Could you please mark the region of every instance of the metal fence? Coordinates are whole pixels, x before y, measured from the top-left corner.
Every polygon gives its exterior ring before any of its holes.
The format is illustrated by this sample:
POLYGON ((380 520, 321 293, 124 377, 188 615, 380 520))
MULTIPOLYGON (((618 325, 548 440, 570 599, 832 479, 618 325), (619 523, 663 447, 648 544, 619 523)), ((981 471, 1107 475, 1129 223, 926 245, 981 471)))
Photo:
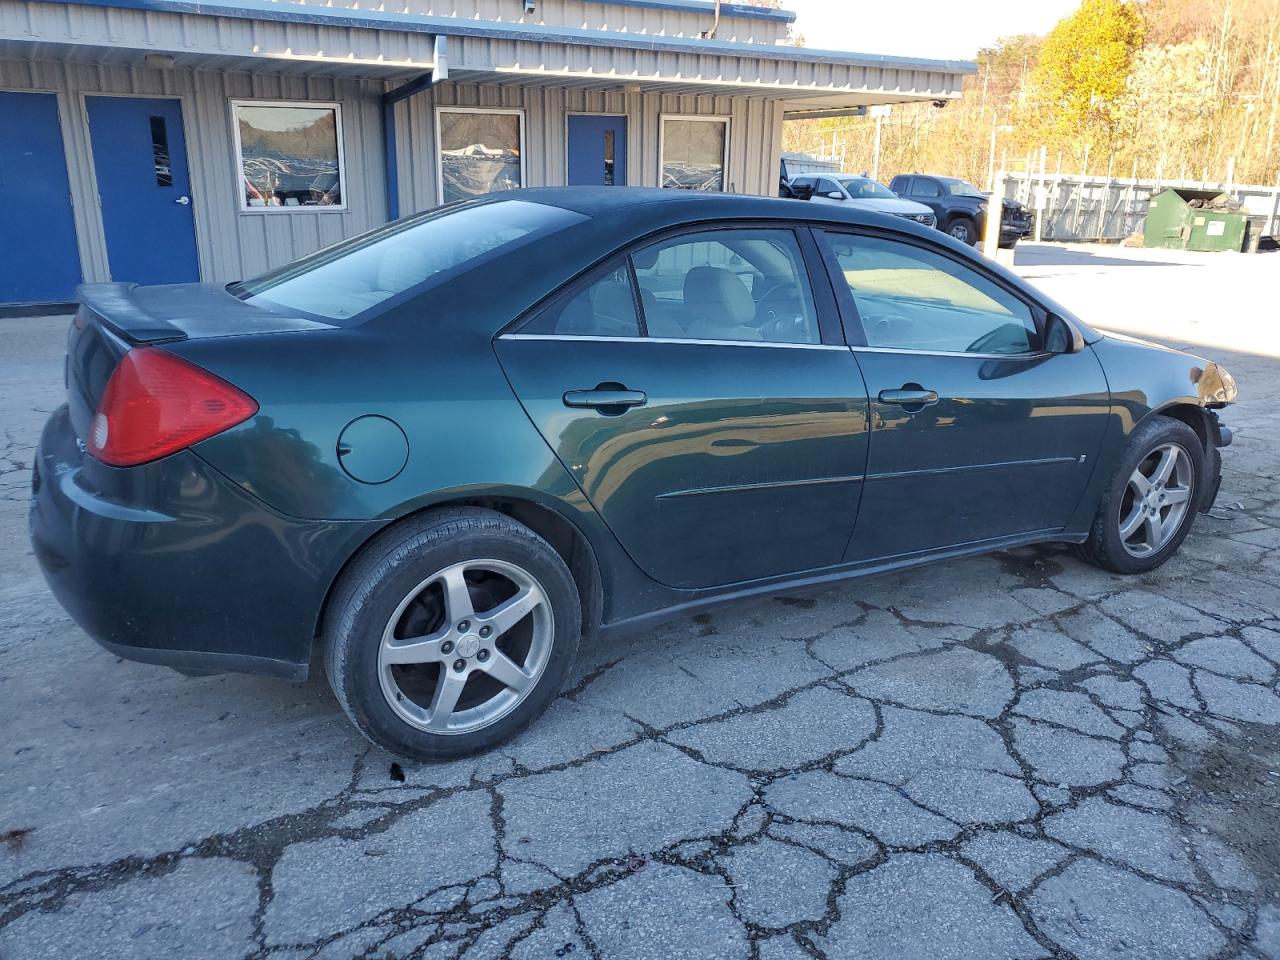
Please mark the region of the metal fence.
POLYGON ((1120 240, 1143 230, 1148 206, 1152 196, 1167 188, 1216 189, 1228 193, 1242 204, 1262 236, 1276 236, 1280 231, 1280 183, 1270 186, 1191 181, 1149 180, 1059 174, 1040 175, 1033 172, 1006 172, 1004 176, 1004 196, 1017 200, 1036 212, 1039 239, 1057 241, 1120 240))

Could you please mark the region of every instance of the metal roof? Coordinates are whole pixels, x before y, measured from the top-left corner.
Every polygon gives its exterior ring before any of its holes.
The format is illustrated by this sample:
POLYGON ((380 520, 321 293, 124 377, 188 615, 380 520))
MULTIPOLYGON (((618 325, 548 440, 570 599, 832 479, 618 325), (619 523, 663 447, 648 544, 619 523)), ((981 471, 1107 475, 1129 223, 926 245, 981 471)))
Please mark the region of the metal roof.
MULTIPOLYGON (((766 59, 967 74, 977 72, 974 62, 903 57, 757 43, 741 43, 689 37, 652 35, 439 16, 393 13, 377 10, 331 7, 276 0, 37 0, 62 6, 73 5, 266 21, 277 21, 385 31, 410 32, 543 43, 548 42, 690 54, 745 56, 766 59)), ((633 5, 676 4, 682 10, 695 0, 629 0, 633 5)))
MULTIPOLYGON (((690 13, 714 15, 715 5, 714 0, 584 0, 586 2, 628 7, 639 7, 690 13)), ((764 7, 740 3, 722 3, 720 8, 722 16, 743 17, 772 20, 790 23, 795 21, 796 17, 795 13, 786 9, 764 7)))

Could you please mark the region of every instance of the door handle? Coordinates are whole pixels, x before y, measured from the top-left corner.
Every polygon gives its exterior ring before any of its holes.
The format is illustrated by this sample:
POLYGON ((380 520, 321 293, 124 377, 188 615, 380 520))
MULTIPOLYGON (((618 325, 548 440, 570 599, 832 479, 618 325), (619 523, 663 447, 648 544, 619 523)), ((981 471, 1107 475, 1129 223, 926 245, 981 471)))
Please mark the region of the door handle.
POLYGON ((619 384, 601 384, 593 389, 570 390, 564 393, 563 402, 565 406, 575 408, 593 408, 605 415, 617 415, 632 407, 643 406, 647 401, 647 396, 643 391, 630 390, 619 384))
POLYGON ((908 384, 899 389, 882 390, 878 395, 879 402, 920 409, 937 403, 939 398, 936 391, 925 389, 914 384, 908 384))
POLYGON ((174 200, 174 203, 184 205, 189 205, 191 201, 190 200, 189 196, 180 196, 174 200))

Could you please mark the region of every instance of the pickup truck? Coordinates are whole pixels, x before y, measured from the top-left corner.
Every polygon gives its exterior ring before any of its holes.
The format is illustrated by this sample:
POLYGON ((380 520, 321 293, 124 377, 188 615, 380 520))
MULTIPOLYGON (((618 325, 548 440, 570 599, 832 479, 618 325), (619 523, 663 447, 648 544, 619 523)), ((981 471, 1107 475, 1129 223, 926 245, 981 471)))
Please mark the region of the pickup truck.
MULTIPOLYGON (((976 245, 984 236, 988 196, 973 185, 961 179, 934 175, 912 174, 894 176, 889 185, 890 189, 899 196, 924 204, 934 212, 940 229, 966 244, 976 245)), ((1004 248, 1012 248, 1018 240, 1031 235, 1030 214, 1022 204, 1010 199, 1004 199, 999 245, 1004 248)))

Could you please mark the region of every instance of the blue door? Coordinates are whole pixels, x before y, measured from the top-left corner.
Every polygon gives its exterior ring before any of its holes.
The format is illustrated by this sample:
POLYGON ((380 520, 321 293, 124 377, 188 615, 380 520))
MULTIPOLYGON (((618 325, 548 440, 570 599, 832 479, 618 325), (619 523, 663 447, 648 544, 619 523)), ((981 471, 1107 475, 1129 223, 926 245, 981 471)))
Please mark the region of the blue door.
POLYGON ((572 185, 626 185, 626 118, 621 116, 594 116, 572 115, 568 117, 568 169, 567 184, 572 185))
POLYGON ((90 135, 112 280, 142 283, 172 283, 199 280, 191 196, 180 102, 174 99, 93 96, 87 98, 90 135))
POLYGON ((69 301, 82 278, 56 96, 48 93, 0 92, 0 131, 21 131, 21 135, 0 134, 0 193, 4 206, 0 222, 0 302, 16 303, 69 301))

